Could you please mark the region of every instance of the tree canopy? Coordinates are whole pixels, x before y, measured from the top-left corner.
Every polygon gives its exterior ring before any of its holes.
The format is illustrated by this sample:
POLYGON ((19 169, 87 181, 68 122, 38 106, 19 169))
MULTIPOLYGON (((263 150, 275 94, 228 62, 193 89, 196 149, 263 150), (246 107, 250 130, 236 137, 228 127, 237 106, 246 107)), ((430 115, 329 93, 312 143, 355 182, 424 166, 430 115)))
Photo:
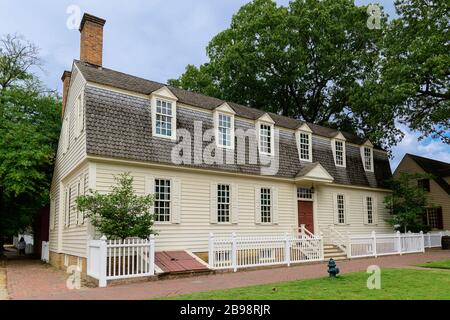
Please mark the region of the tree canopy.
MULTIPOLYGON (((442 93, 448 85, 448 51, 444 40, 449 37, 443 28, 445 18, 439 17, 445 5, 412 14, 420 1, 410 0, 397 1, 399 18, 389 22, 381 7, 380 29, 367 28, 368 17, 367 6, 356 6, 352 0, 293 0, 287 7, 279 6, 272 0, 255 0, 243 6, 233 17, 230 27, 214 37, 207 47, 208 62, 198 67, 187 65, 186 72, 177 79, 168 80, 171 85, 311 122, 367 136, 375 143, 389 149, 402 138, 402 132, 396 128, 395 120, 401 120, 427 135, 439 128, 443 133, 448 127, 448 97, 442 93), (427 29, 426 36, 431 38, 425 46, 418 40, 425 35, 416 35, 413 21, 421 19, 420 14, 427 15, 429 20, 436 18, 435 28, 427 29), (438 77, 440 87, 425 87, 432 74, 438 77), (412 102, 421 105, 427 101, 428 108, 437 111, 426 115, 412 102), (412 58, 402 59, 413 48, 422 59, 412 58), (417 76, 404 76, 413 69, 417 71, 417 76), (439 106, 432 103, 442 99, 439 106), (401 63, 393 58, 401 56, 401 63), (402 37, 401 41, 395 42, 396 37, 402 37), (422 91, 428 90, 426 96, 422 91)), ((419 26, 426 29, 431 21, 420 21, 419 26)))
POLYGON ((153 233, 153 216, 151 209, 154 200, 153 195, 140 196, 135 194, 133 187, 133 178, 129 173, 126 173, 115 176, 116 185, 112 187, 111 193, 105 194, 101 194, 96 191, 90 190, 90 194, 78 197, 76 200, 78 210, 82 211, 90 220, 93 226, 101 233, 111 239, 125 239, 129 237, 137 237, 145 239, 149 237, 153 233))
POLYGON ((39 64, 38 51, 35 46, 16 36, 7 35, 0 40, 0 254, 3 247, 4 236, 10 236, 30 226, 36 213, 49 202, 49 190, 60 129, 60 114, 61 110, 60 99, 56 93, 46 91, 41 85, 39 81, 31 72, 31 68, 39 64))

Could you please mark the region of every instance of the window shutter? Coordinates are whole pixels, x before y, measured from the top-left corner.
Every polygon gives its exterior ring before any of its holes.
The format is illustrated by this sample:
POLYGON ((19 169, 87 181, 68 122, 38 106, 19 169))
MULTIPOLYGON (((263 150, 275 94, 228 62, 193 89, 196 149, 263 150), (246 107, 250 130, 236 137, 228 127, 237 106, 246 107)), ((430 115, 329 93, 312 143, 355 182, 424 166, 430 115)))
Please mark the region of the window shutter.
POLYGON ((273 196, 272 203, 273 222, 274 224, 278 224, 279 219, 278 210, 278 189, 277 187, 273 187, 272 190, 272 198, 273 196))
POLYGON ((349 196, 345 195, 344 196, 344 215, 345 219, 344 224, 349 225, 349 196))
POLYGON ((338 216, 337 203, 337 194, 335 193, 333 193, 333 202, 334 218, 334 224, 338 224, 339 222, 338 216))
POLYGON ((254 196, 255 200, 255 223, 257 224, 261 224, 261 202, 260 198, 261 194, 261 188, 259 187, 255 187, 255 192, 254 196))
POLYGON ((234 183, 231 186, 231 202, 232 200, 231 209, 231 222, 234 224, 238 224, 239 218, 239 202, 238 197, 239 193, 238 188, 238 184, 234 183))
POLYGON ((80 219, 80 213, 76 204, 76 200, 80 195, 81 181, 81 177, 77 184, 76 193, 76 195, 74 201, 74 209, 76 218, 75 219, 75 224, 78 225, 79 225, 80 219))
POLYGON ((210 223, 215 224, 219 223, 218 222, 217 209, 217 183, 213 182, 210 185, 210 223))
MULTIPOLYGON (((154 195, 155 193, 155 178, 152 176, 146 176, 144 189, 145 195, 154 195)), ((154 205, 152 205, 151 210, 152 215, 154 212, 154 205)), ((154 201, 156 200, 154 197, 154 201)))
POLYGON ((372 198, 373 204, 373 224, 378 224, 378 201, 377 196, 373 196, 372 198))
POLYGON ((180 219, 181 195, 181 180, 176 178, 172 180, 171 179, 172 184, 171 197, 172 202, 171 204, 172 208, 171 217, 171 222, 176 224, 180 223, 180 219))
POLYGON ((437 217, 438 229, 442 230, 444 229, 443 220, 443 216, 442 207, 438 207, 440 208, 437 208, 437 217))

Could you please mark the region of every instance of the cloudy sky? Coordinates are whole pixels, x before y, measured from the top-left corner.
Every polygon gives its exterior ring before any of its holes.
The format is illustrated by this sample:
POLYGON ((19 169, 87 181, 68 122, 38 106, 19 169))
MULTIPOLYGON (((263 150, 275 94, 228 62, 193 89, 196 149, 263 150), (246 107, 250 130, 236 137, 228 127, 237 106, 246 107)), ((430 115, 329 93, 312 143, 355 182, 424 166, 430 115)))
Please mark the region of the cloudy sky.
MULTIPOLYGON (((72 59, 79 57, 79 33, 77 29, 70 28, 73 9, 78 7, 81 12, 88 12, 107 20, 104 37, 104 66, 120 71, 161 82, 165 82, 169 79, 178 77, 188 63, 198 65, 206 61, 205 47, 213 36, 229 26, 232 15, 248 0, 130 0, 126 1, 112 0, 86 0, 82 1, 48 0, 0 0, 0 36, 9 33, 18 33, 39 46, 45 63, 43 72, 39 74, 49 88, 61 90, 60 78, 64 69, 70 68, 72 59)), ((394 150, 392 165, 394 169, 406 152, 425 156, 443 161, 450 162, 450 147, 430 139, 418 142, 416 134, 403 127, 405 138, 394 150)), ((380 0, 379 2, 391 17, 395 15, 393 0, 380 0)), ((356 0, 357 5, 377 2, 372 0, 356 0)), ((286 5, 290 0, 278 0, 279 5, 286 5)))

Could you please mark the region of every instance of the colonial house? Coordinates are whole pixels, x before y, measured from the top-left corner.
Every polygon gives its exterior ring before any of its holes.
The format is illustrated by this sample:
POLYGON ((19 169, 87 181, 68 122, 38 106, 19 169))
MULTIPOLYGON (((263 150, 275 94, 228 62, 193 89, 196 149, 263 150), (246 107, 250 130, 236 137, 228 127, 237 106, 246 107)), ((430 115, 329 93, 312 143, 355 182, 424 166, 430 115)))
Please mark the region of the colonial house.
POLYGON ((200 253, 208 251, 208 234, 270 235, 296 232, 302 224, 312 233, 330 235, 330 227, 339 232, 354 234, 393 231, 385 221, 389 214, 382 201, 389 192, 384 182, 392 176, 387 153, 364 138, 343 132, 188 91, 105 68, 102 64, 103 32, 105 20, 85 14, 80 25, 81 39, 80 59, 73 62, 71 70, 63 73, 63 91, 62 128, 51 189, 50 232, 50 263, 61 267, 74 264, 85 265, 88 241, 98 236, 86 217, 74 207, 76 197, 91 190, 108 193, 117 174, 128 172, 133 176, 136 194, 156 194, 154 206, 156 236, 156 250, 187 250, 200 253))
POLYGON ((423 188, 427 193, 430 206, 426 210, 426 214, 423 222, 434 230, 446 230, 450 229, 450 164, 443 162, 410 154, 406 154, 398 166, 393 176, 399 176, 401 172, 429 174, 432 178, 425 178, 417 180, 418 186, 423 188))

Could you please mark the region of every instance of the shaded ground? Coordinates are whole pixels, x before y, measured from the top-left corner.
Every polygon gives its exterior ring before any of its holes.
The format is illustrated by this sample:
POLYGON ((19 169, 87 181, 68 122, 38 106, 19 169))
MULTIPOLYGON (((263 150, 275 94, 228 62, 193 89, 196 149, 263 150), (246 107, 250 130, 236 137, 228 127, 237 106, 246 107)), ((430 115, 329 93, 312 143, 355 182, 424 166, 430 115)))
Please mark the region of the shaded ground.
MULTIPOLYGON (((9 261, 7 266, 8 280, 8 290, 12 299, 123 299, 145 299, 171 296, 211 290, 238 288, 242 287, 303 279, 319 278, 327 275, 327 268, 325 263, 249 271, 166 280, 119 285, 105 288, 83 288, 79 290, 68 290, 65 284, 68 275, 38 261, 23 260, 21 261, 9 261)), ((450 251, 434 250, 421 254, 416 254, 365 259, 359 259, 337 262, 342 274, 364 271, 371 265, 377 265, 383 268, 403 268, 436 260, 450 260, 450 251)))

